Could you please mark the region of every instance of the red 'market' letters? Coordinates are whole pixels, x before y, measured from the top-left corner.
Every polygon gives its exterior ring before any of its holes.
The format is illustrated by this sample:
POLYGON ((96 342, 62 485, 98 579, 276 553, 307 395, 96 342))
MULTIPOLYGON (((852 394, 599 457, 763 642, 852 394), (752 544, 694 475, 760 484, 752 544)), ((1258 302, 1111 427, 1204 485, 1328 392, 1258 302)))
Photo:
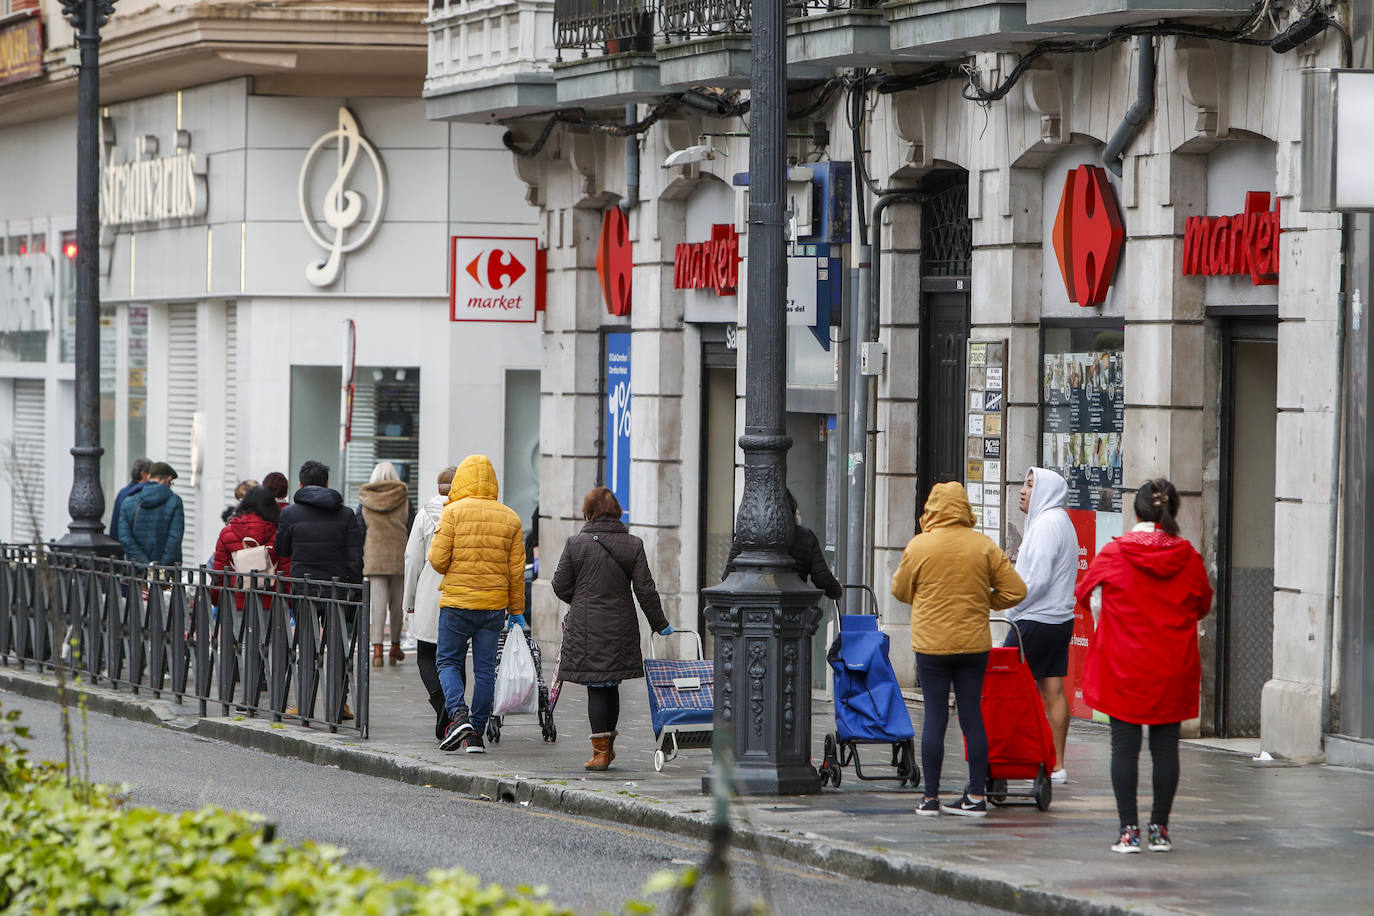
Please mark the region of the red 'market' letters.
POLYGON ((1266 192, 1247 192, 1244 212, 1233 216, 1211 217, 1204 216, 1190 217, 1185 224, 1183 260, 1183 275, 1217 276, 1249 273, 1254 286, 1277 284, 1279 267, 1280 201, 1275 196, 1273 211, 1268 210, 1270 195, 1266 192))
POLYGON ((737 294, 739 263, 739 237, 733 226, 728 224, 713 225, 710 240, 698 243, 684 243, 676 245, 674 265, 674 287, 678 289, 713 289, 721 296, 737 294))

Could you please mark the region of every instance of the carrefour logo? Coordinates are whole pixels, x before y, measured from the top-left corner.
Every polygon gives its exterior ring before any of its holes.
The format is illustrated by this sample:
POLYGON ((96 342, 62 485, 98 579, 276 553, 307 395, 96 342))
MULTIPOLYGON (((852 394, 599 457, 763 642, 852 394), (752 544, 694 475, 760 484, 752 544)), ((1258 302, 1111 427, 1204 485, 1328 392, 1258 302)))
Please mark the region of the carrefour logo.
POLYGON ((500 248, 484 249, 466 265, 466 271, 480 287, 494 292, 510 288, 525 274, 527 269, 515 255, 508 250, 500 248))

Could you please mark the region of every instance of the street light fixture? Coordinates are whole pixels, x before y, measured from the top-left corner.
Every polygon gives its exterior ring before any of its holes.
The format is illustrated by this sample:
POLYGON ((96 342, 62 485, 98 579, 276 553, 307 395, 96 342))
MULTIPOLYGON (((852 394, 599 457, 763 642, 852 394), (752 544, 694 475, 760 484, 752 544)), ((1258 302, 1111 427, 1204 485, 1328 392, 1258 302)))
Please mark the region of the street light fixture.
MULTIPOLYGON (((784 228, 786 113, 786 0, 756 0, 753 5, 748 240, 745 433, 739 441, 744 453, 744 489, 735 528, 740 551, 733 571, 723 584, 705 590, 707 623, 715 639, 715 723, 718 754, 725 739, 733 751, 733 790, 739 793, 793 795, 819 793, 821 780, 811 762, 811 640, 821 616, 817 603, 821 593, 798 578, 787 550, 794 534, 794 520, 786 500, 786 453, 792 443, 785 433, 786 283, 787 279, 784 228)), ((727 772, 718 758, 702 784, 707 792, 714 776, 727 772)))
POLYGON ((75 332, 75 411, 74 478, 69 500, 70 532, 58 541, 59 546, 108 555, 119 554, 120 544, 105 534, 102 519, 106 505, 100 479, 101 449, 99 423, 99 293, 98 260, 99 204, 98 179, 100 166, 98 140, 99 96, 98 53, 99 31, 113 13, 115 0, 61 0, 64 14, 70 21, 79 50, 77 158, 77 207, 75 332))

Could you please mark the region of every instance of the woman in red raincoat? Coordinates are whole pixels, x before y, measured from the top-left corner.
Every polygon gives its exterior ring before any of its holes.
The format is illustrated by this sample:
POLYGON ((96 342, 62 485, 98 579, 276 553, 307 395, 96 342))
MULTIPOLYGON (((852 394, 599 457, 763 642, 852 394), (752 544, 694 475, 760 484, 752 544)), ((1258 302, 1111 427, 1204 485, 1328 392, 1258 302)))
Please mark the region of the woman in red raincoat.
POLYGON ((1085 703, 1111 717, 1111 775, 1120 821, 1120 836, 1112 851, 1137 854, 1141 847, 1136 795, 1142 727, 1148 725, 1153 771, 1153 802, 1147 842, 1152 851, 1170 851, 1168 820, 1179 777, 1178 740, 1182 721, 1198 716, 1201 673, 1196 624, 1209 613, 1213 594, 1201 557, 1188 541, 1180 537, 1176 520, 1180 499, 1172 482, 1157 478, 1142 485, 1135 495, 1134 512, 1139 523, 1128 533, 1106 545, 1090 565, 1076 589, 1077 605, 1091 609, 1098 623, 1085 662, 1083 690, 1085 703))

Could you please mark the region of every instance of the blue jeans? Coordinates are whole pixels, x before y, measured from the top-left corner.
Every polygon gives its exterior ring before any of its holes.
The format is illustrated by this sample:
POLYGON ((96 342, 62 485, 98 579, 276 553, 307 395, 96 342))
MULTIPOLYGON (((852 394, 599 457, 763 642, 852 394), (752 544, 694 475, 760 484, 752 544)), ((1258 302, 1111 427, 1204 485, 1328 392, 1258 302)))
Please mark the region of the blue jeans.
POLYGON ((988 774, 988 742, 981 714, 981 690, 987 663, 988 652, 946 655, 915 654, 916 664, 923 696, 924 719, 921 745, 926 797, 939 796, 944 750, 944 739, 948 721, 948 699, 951 685, 954 689, 960 725, 967 745, 970 778, 966 792, 976 796, 984 795, 988 774))
POLYGON ((474 686, 469 720, 478 735, 482 734, 493 705, 497 644, 506 619, 506 610, 488 611, 441 607, 436 660, 438 673, 450 719, 470 712, 465 700, 466 689, 464 679, 465 664, 469 643, 472 647, 474 686))

